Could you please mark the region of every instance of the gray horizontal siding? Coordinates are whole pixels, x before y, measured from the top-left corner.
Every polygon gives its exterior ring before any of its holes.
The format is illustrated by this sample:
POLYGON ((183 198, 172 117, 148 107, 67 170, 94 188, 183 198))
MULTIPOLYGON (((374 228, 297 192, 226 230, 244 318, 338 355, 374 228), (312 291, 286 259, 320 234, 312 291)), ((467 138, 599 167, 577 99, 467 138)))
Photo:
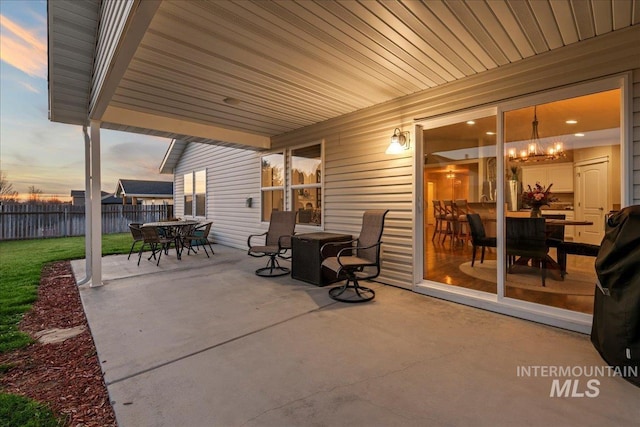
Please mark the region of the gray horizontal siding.
MULTIPOLYGON (((414 147, 416 139, 413 130, 415 119, 432 117, 482 105, 491 104, 521 96, 633 70, 633 197, 635 203, 640 203, 640 55, 637 39, 640 28, 632 28, 563 48, 464 79, 365 109, 273 138, 273 149, 279 149, 319 140, 325 140, 324 191, 324 212, 323 223, 325 231, 346 233, 357 236, 360 230, 363 211, 367 209, 389 209, 383 237, 381 282, 407 288, 413 287, 413 253, 422 253, 422 248, 414 248, 414 235, 423 231, 414 229, 414 218, 422 213, 414 205, 415 180, 423 178, 414 176, 413 148, 403 155, 389 156, 384 153, 394 128, 412 132, 410 144, 414 147)), ((214 222, 214 234, 218 242, 241 248, 245 247, 247 234, 260 231, 259 202, 252 208, 244 208, 244 200, 248 195, 259 201, 259 154, 251 151, 190 143, 176 169, 176 195, 181 194, 179 183, 185 170, 207 166, 209 191, 208 214, 214 222)), ((180 209, 181 201, 176 200, 176 213, 180 209)))
POLYGON ((414 205, 413 149, 401 156, 389 156, 384 154, 394 127, 412 131, 411 142, 413 148, 416 139, 413 133, 413 119, 426 118, 502 101, 521 96, 590 80, 634 69, 634 160, 634 203, 640 203, 640 69, 640 54, 637 41, 640 28, 633 28, 625 33, 621 32, 590 40, 576 46, 569 46, 493 70, 382 104, 277 137, 273 139, 274 148, 286 147, 296 142, 325 138, 325 213, 324 222, 326 230, 357 235, 364 209, 390 208, 383 236, 383 267, 379 280, 393 285, 409 288, 413 286, 413 252, 422 253, 422 248, 413 248, 414 234, 423 230, 414 230, 414 217, 422 214, 414 205))
POLYGON ((176 216, 184 216, 184 173, 206 169, 207 179, 207 200, 206 219, 213 221, 211 232, 214 242, 245 250, 248 235, 263 232, 264 228, 260 221, 260 158, 258 153, 249 150, 192 143, 187 145, 180 161, 175 170, 176 191, 175 204, 176 216), (254 201, 252 208, 245 207, 246 197, 252 197, 254 201))

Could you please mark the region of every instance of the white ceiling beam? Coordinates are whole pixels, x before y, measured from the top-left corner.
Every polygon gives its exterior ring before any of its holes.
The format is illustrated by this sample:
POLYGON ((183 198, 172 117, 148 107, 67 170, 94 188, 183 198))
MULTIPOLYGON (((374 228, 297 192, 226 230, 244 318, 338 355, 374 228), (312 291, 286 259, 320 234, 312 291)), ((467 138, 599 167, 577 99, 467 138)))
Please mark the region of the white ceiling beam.
POLYGON ((204 138, 227 143, 232 143, 262 149, 269 149, 271 145, 270 137, 225 128, 217 126, 203 124, 185 120, 135 111, 127 109, 109 106, 103 115, 103 121, 116 124, 150 129, 175 134, 204 138))

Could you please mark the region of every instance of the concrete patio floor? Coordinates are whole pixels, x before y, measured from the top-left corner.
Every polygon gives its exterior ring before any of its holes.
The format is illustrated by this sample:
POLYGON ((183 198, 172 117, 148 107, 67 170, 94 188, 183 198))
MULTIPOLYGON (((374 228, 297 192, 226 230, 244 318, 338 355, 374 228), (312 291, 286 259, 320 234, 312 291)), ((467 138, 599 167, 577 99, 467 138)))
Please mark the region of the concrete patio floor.
MULTIPOLYGON (((619 377, 578 375, 570 377, 549 376, 519 377, 518 367, 587 369, 606 366, 587 336, 432 298, 382 284, 372 284, 377 293, 375 301, 355 306, 330 300, 325 289, 287 277, 261 279, 253 272, 267 260, 250 258, 244 251, 216 245, 216 254, 209 260, 202 252, 177 261, 174 254, 162 258, 159 267, 143 258, 140 267, 123 255, 103 257, 103 287, 80 286, 80 292, 117 418, 120 427, 161 426, 436 426, 636 426, 640 417, 640 389, 619 377), (561 385, 570 378, 575 397, 550 397, 554 381, 561 385)), ((77 279, 84 277, 84 259, 71 262, 77 279)))

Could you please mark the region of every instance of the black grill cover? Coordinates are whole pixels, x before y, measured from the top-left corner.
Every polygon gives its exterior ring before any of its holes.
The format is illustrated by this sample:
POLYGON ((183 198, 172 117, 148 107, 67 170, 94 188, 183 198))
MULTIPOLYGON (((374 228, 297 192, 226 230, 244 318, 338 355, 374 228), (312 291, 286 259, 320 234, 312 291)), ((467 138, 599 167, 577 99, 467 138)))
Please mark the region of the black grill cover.
POLYGON ((640 378, 633 373, 640 371, 640 204, 620 210, 607 220, 605 234, 595 264, 596 273, 600 283, 595 292, 594 308, 591 341, 602 357, 609 365, 620 368, 624 376, 627 371, 626 379, 640 387, 640 378))

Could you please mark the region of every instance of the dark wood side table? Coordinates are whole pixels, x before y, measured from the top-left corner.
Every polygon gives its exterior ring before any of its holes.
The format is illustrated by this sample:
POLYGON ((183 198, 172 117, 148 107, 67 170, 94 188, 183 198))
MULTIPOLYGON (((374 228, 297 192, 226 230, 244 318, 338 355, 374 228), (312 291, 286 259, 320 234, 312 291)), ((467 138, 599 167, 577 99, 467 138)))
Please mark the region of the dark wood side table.
POLYGON ((334 273, 328 271, 324 273, 321 265, 323 260, 320 250, 324 244, 331 242, 346 242, 341 245, 332 245, 325 250, 325 257, 336 256, 340 249, 351 246, 347 242, 352 240, 352 235, 323 232, 315 232, 296 235, 292 236, 292 249, 291 272, 292 278, 308 282, 320 286, 324 286, 338 281, 334 273))

